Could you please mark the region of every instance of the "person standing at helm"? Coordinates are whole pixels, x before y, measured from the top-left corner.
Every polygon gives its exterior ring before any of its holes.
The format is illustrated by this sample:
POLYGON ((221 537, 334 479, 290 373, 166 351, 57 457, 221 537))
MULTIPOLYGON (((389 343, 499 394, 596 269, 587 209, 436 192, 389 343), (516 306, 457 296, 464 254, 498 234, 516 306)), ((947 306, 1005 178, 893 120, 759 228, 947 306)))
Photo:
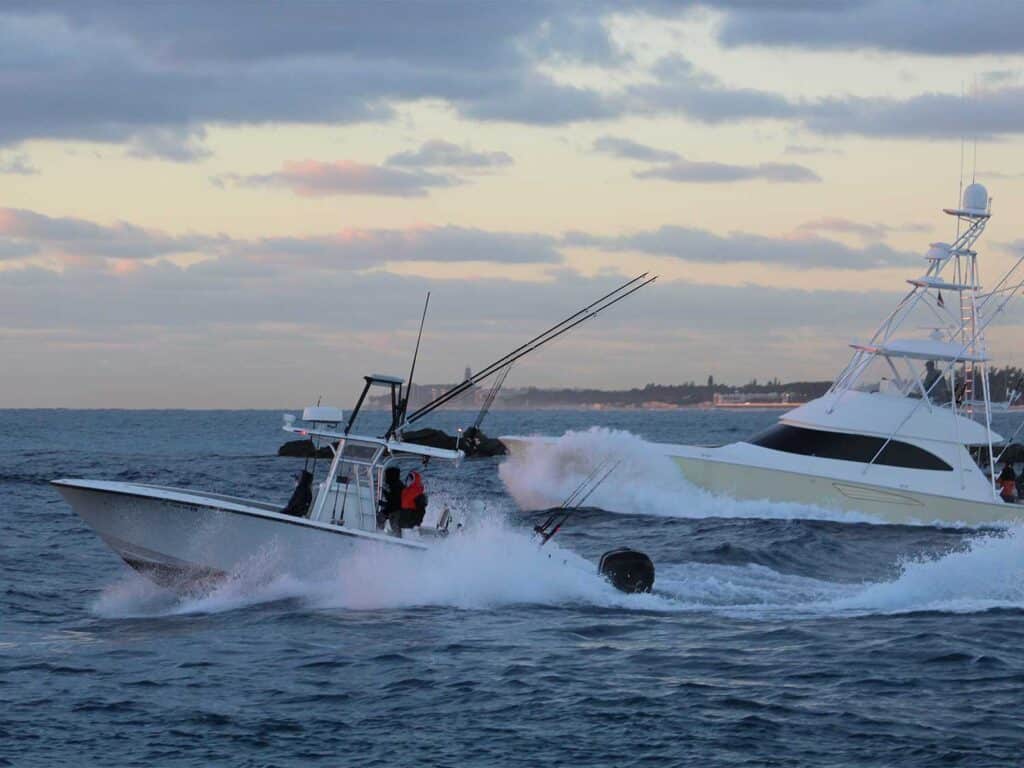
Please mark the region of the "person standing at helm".
POLYGON ((945 380, 937 369, 933 360, 928 360, 925 364, 925 373, 923 381, 923 387, 933 403, 942 404, 949 401, 949 394, 945 380))
POLYGON ((423 479, 419 472, 411 470, 406 479, 406 485, 401 495, 402 517, 402 527, 416 527, 422 524, 426 509, 427 501, 423 479))

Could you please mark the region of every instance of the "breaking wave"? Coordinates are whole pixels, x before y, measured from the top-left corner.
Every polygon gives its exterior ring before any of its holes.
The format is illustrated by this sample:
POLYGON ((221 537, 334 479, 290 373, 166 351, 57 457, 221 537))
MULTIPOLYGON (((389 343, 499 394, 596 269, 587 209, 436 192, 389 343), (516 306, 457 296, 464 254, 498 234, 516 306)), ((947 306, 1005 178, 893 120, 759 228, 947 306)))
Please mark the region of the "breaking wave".
POLYGON ((722 517, 777 519, 811 519, 847 522, 879 522, 871 515, 793 503, 736 500, 703 491, 687 481, 674 462, 656 446, 629 432, 594 427, 586 431, 568 432, 558 439, 540 439, 520 442, 499 469, 499 475, 513 499, 524 510, 542 509, 558 505, 599 465, 608 461, 620 462, 614 473, 588 500, 587 504, 615 512, 689 518, 722 517))

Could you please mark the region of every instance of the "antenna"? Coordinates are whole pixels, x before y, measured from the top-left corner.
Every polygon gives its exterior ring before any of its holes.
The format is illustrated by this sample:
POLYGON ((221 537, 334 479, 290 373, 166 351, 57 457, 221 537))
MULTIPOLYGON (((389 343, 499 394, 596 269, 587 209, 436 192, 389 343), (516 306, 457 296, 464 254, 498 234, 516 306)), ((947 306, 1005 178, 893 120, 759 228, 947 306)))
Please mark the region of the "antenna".
POLYGON ((400 414, 396 420, 396 425, 401 423, 404 419, 413 384, 413 379, 424 326, 431 293, 428 291, 426 297, 420 324, 408 379, 406 386, 405 396, 402 401, 400 414))
MULTIPOLYGON (((958 194, 956 200, 957 205, 960 205, 963 197, 964 164, 965 152, 965 134, 963 128, 961 132, 960 157, 959 183, 958 194)), ((962 115, 966 114, 965 103, 965 81, 961 80, 961 97, 960 112, 962 115)), ((956 238, 959 239, 961 228, 961 220, 958 216, 956 219, 956 238)))
MULTIPOLYGON (((972 180, 972 184, 976 182, 977 158, 977 145, 978 143, 977 130, 975 130, 973 141, 973 157, 972 180)), ((974 98, 977 105, 978 99, 978 79, 977 74, 975 74, 974 83, 974 98)))

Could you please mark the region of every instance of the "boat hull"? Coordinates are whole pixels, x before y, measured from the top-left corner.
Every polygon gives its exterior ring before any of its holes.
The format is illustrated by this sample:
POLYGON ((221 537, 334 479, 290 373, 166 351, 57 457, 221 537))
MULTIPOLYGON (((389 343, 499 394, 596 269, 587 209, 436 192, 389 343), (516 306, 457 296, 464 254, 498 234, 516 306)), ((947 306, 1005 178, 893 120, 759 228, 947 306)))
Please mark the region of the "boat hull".
POLYGON ((420 551, 424 545, 413 541, 285 516, 273 511, 270 505, 208 494, 136 484, 95 481, 58 480, 53 483, 75 512, 129 565, 161 585, 183 589, 250 569, 271 573, 285 570, 297 576, 316 573, 358 552, 400 548, 420 551))
POLYGON ((999 502, 988 503, 917 492, 900 488, 892 488, 844 479, 755 466, 702 457, 673 455, 673 459, 689 482, 709 492, 742 500, 764 500, 783 503, 793 503, 868 515, 883 522, 906 524, 933 523, 979 525, 1024 521, 1024 506, 999 502))

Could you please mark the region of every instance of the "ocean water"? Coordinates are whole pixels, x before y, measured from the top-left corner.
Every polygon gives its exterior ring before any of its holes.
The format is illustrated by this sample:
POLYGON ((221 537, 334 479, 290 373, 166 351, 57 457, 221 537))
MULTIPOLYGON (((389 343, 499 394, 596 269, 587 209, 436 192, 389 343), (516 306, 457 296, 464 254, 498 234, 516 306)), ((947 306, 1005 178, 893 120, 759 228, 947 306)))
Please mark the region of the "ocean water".
MULTIPOLYGON (((579 412, 491 413, 488 433, 570 435, 526 460, 477 460, 454 470, 432 466, 426 477, 431 498, 460 507, 475 523, 424 558, 341 562, 315 580, 283 572, 245 573, 207 592, 183 597, 164 591, 127 569, 64 504, 47 482, 56 477, 93 477, 186 486, 286 501, 301 461, 273 456, 283 438, 279 412, 121 412, 0 410, 0 765, 25 766, 538 766, 1007 766, 1024 764, 1024 531, 1011 525, 988 528, 880 525, 867 518, 790 505, 732 501, 706 495, 683 482, 647 441, 719 443, 743 437, 773 422, 774 412, 579 412), (610 455, 621 461, 619 469, 547 548, 539 551, 528 535, 543 506, 558 503, 594 465, 610 455), (599 553, 624 543, 646 551, 658 566, 655 595, 622 596, 593 573, 599 553)), ((472 415, 446 413, 438 425, 466 424, 472 415)), ((1012 432, 1015 416, 996 426, 1012 432)))

